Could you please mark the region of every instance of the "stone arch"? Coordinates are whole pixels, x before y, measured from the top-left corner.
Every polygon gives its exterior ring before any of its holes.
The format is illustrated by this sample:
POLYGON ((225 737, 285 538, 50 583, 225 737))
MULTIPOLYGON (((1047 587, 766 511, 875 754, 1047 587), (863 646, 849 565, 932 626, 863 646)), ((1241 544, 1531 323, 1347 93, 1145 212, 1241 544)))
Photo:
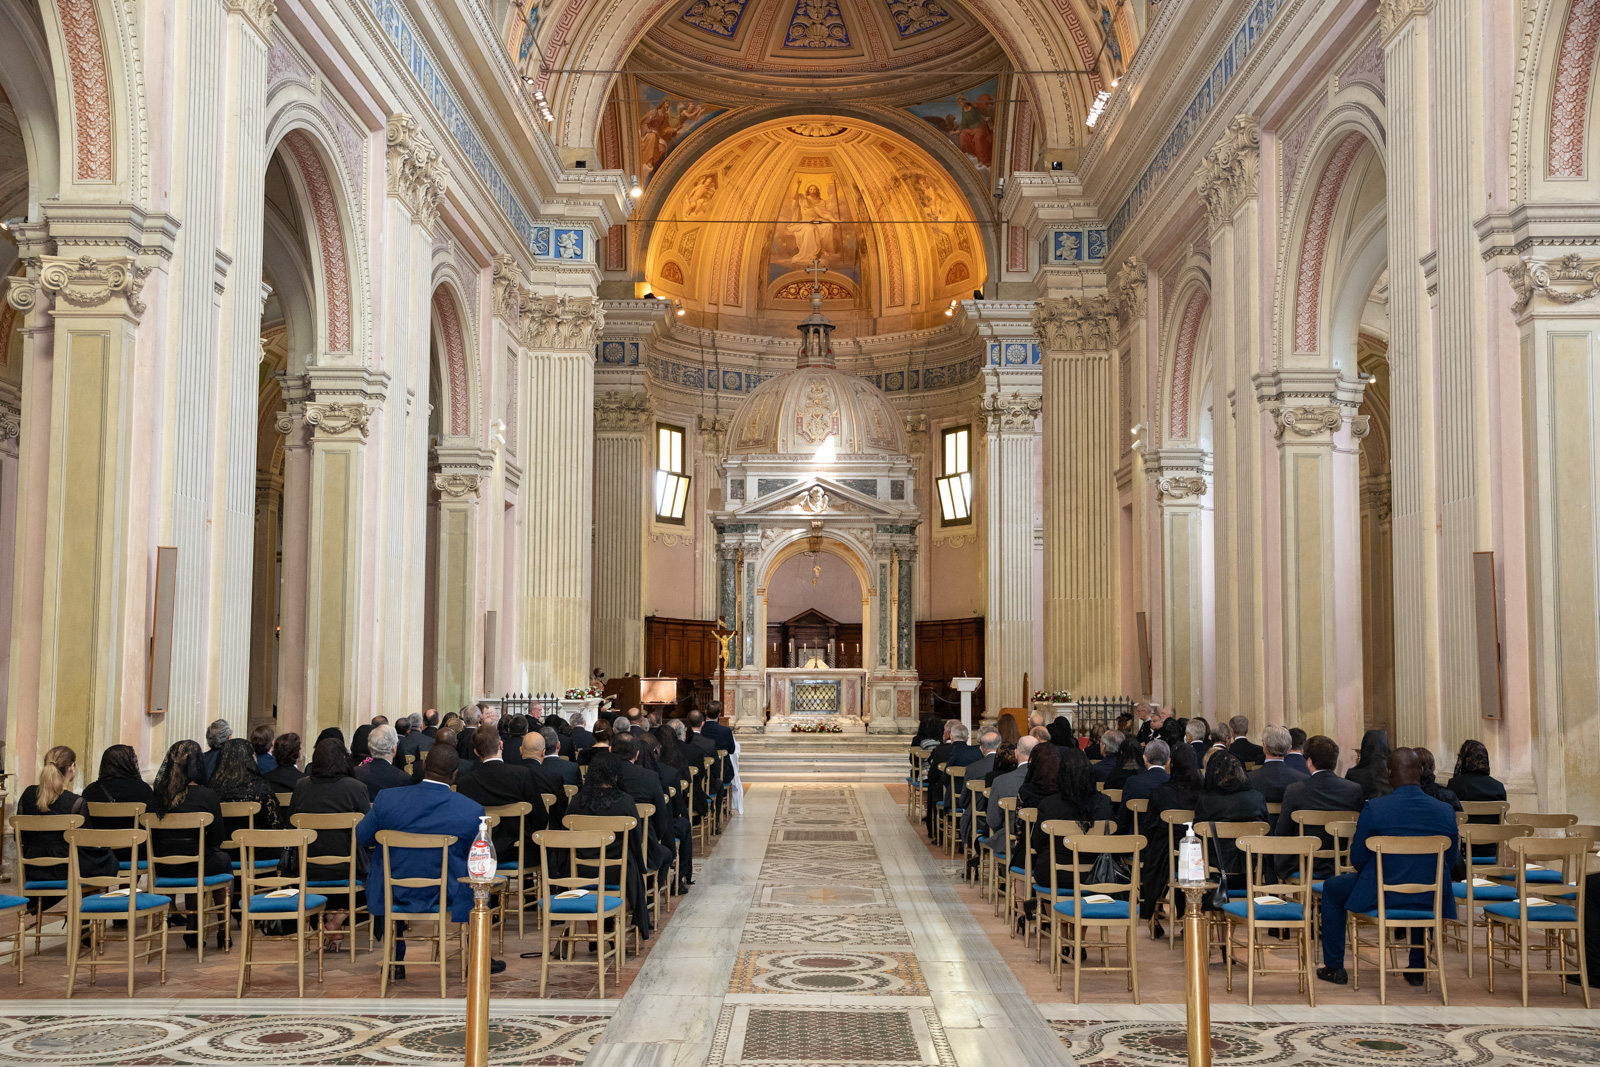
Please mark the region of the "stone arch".
POLYGON ((1528 5, 1523 18, 1512 113, 1512 201, 1542 198, 1593 200, 1600 194, 1600 174, 1588 161, 1600 132, 1600 110, 1592 105, 1597 77, 1596 60, 1600 53, 1600 0, 1550 0, 1528 5))
MULTIPOLYGON (((868 550, 853 539, 825 528, 823 532, 823 550, 840 558, 848 565, 860 584, 863 604, 862 617, 863 645, 867 643, 865 635, 876 632, 879 614, 885 609, 885 598, 877 587, 875 578, 876 568, 868 550)), ((806 552, 809 530, 799 529, 780 534, 762 552, 757 565, 755 584, 759 606, 756 629, 758 635, 764 635, 767 622, 768 582, 777 569, 788 560, 806 552)), ((765 638, 755 642, 765 666, 765 638)))
POLYGON ((53 0, 40 4, 56 88, 64 91, 55 101, 61 185, 115 190, 115 194, 140 204, 149 196, 148 129, 144 117, 142 48, 138 36, 141 7, 135 0, 53 0))
POLYGON ((1162 436, 1168 441, 1189 441, 1194 435, 1196 408, 1200 401, 1200 390, 1196 388, 1203 380, 1197 357, 1204 351, 1209 328, 1209 280, 1203 269, 1192 267, 1179 277, 1170 317, 1164 361, 1168 368, 1165 384, 1167 404, 1162 436))
POLYGON ((470 342, 468 306, 453 270, 446 268, 435 272, 435 283, 430 302, 433 323, 440 341, 444 358, 444 384, 448 417, 441 421, 449 436, 459 438, 474 437, 478 420, 473 417, 478 408, 474 403, 476 377, 473 373, 476 348, 470 342))
POLYGON ((0 66, 0 86, 17 117, 25 152, 28 175, 27 217, 32 220, 40 219, 39 203, 59 197, 62 173, 61 136, 50 43, 34 21, 24 17, 21 4, 0 4, 0 34, 9 42, 8 61, 0 66))

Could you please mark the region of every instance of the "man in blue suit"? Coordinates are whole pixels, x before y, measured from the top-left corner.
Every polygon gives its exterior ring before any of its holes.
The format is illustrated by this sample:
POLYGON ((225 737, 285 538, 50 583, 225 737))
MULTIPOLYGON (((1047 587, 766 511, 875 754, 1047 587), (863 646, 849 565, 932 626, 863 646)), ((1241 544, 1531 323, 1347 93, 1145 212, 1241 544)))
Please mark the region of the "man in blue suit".
MULTIPOLYGON (((1322 895, 1322 936, 1324 966, 1317 971, 1318 979, 1341 985, 1348 981, 1344 960, 1348 912, 1370 912, 1378 907, 1376 855, 1366 843, 1375 836, 1442 836, 1450 840, 1441 877, 1452 880, 1461 864, 1456 819, 1452 807, 1428 796, 1421 790, 1422 765, 1413 748, 1397 748, 1389 755, 1387 767, 1392 794, 1369 800, 1361 812, 1350 848, 1350 861, 1355 871, 1325 880, 1322 895)), ((1436 875, 1435 857, 1390 855, 1384 860, 1386 882, 1431 883, 1436 875)), ((1431 894, 1388 894, 1387 908, 1431 908, 1431 894)), ((1420 969, 1424 963, 1420 929, 1413 929, 1409 966, 1420 969)), ((1455 918, 1455 897, 1447 881, 1442 896, 1443 918, 1455 918)), ((1408 984, 1422 986, 1425 975, 1408 971, 1404 974, 1408 984)))
MULTIPOLYGON (((364 848, 375 847, 377 833, 383 829, 418 834, 451 834, 456 840, 449 850, 448 893, 451 922, 466 923, 473 904, 472 888, 457 879, 467 876, 467 856, 485 811, 482 805, 451 790, 460 758, 455 747, 435 745, 427 753, 422 781, 413 786, 381 790, 356 829, 357 842, 364 848)), ((436 850, 394 849, 389 856, 396 878, 436 878, 439 870, 436 850)), ((384 866, 380 855, 374 857, 365 880, 368 907, 380 926, 385 911, 384 866)), ((437 908, 437 894, 425 888, 399 888, 394 893, 396 912, 428 912, 437 908)), ((505 970, 503 960, 491 960, 491 974, 505 970)), ((404 940, 396 945, 396 958, 404 960, 404 940)), ((396 923, 396 937, 404 937, 403 923, 396 923)), ((404 968, 396 967, 395 978, 404 979, 404 968)))

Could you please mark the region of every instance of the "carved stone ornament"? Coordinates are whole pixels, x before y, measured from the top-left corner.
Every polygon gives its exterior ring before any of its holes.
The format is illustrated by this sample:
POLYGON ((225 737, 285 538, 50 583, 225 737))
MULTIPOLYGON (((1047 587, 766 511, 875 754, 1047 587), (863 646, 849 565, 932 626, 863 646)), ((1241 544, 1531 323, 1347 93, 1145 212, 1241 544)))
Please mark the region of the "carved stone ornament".
POLYGON ((274 0, 233 0, 229 8, 246 16, 264 37, 268 35, 272 20, 276 12, 277 6, 274 0))
POLYGON ((493 297, 495 314, 515 329, 520 327, 522 288, 522 272, 519 264, 513 256, 501 252, 493 257, 493 297))
POLYGON ((1035 420, 1042 410, 1042 399, 1037 396, 1013 393, 1008 396, 997 394, 987 394, 982 398, 981 407, 986 419, 988 433, 1032 433, 1035 420))
POLYGON ((371 412, 363 403, 308 403, 304 409, 304 421, 318 430, 320 436, 340 436, 354 431, 364 438, 368 435, 368 424, 371 412))
POLYGON ((1300 437, 1311 437, 1326 432, 1336 432, 1343 424, 1343 415, 1336 405, 1321 406, 1281 407, 1271 413, 1275 423, 1274 436, 1282 439, 1288 432, 1300 437))
POLYGON ((1115 310, 1109 297, 1103 294, 1080 300, 1074 297, 1057 300, 1040 300, 1035 308, 1032 318, 1033 329, 1044 341, 1049 350, 1099 353, 1107 356, 1114 343, 1115 325, 1115 310))
POLYGON ((535 350, 587 350, 593 347, 595 337, 604 326, 604 312, 599 301, 592 297, 577 297, 566 295, 536 295, 524 290, 521 314, 521 342, 524 347, 535 350))
POLYGON ((1518 297, 1511 310, 1519 314, 1528 307, 1535 295, 1560 305, 1573 304, 1600 295, 1600 260, 1586 267, 1580 255, 1572 253, 1561 257, 1554 266, 1536 261, 1526 255, 1508 271, 1508 278, 1518 297))
POLYGON ((1383 37, 1387 39, 1411 17, 1425 13, 1431 0, 1378 0, 1378 14, 1383 37))
POLYGON ((478 496, 482 474, 475 473, 458 473, 439 473, 434 475, 433 480, 434 487, 444 496, 454 499, 478 496))
POLYGON ((819 486, 814 486, 799 494, 790 501, 791 505, 797 509, 807 513, 815 514, 827 511, 831 503, 831 497, 819 486))
POLYGON ((36 278, 24 276, 13 276, 7 279, 6 301, 15 310, 25 315, 32 312, 37 305, 38 299, 38 282, 36 278))
POLYGON ((151 269, 138 264, 131 257, 120 259, 99 259, 85 254, 75 260, 45 256, 39 278, 39 286, 56 297, 58 311, 62 302, 77 308, 101 308, 120 296, 125 301, 129 312, 137 319, 145 311, 145 305, 137 300, 151 269))
POLYGON ((275 421, 275 427, 278 433, 284 435, 288 435, 293 432, 295 425, 295 420, 293 415, 289 412, 279 413, 275 421))
POLYGON ((1206 479, 1197 475, 1173 475, 1160 477, 1156 481, 1157 492, 1164 502, 1203 497, 1207 489, 1206 479))
POLYGON ((0 402, 0 440, 16 440, 20 438, 21 420, 20 409, 10 403, 0 402))
POLYGON ((1118 272, 1116 279, 1119 314, 1124 322, 1131 322, 1144 314, 1147 306, 1147 269, 1143 259, 1135 255, 1128 258, 1118 272))
POLYGON ((721 456, 727 434, 731 425, 731 417, 701 414, 698 418, 698 428, 702 436, 706 452, 713 457, 721 456))
POLYGON ((1370 431, 1370 415, 1357 415, 1350 418, 1350 431, 1353 439, 1358 440, 1365 438, 1370 431))
POLYGON ((1247 115, 1239 115, 1229 123, 1224 134, 1204 156, 1196 172, 1200 196, 1205 204, 1210 225, 1214 229, 1228 223, 1239 205, 1257 194, 1259 174, 1260 129, 1258 119, 1247 115))
POLYGON ((446 171, 440 155, 412 117, 404 113, 397 113, 389 117, 386 130, 388 168, 388 193, 401 201, 414 221, 431 233, 437 221, 439 205, 444 198, 446 186, 446 171))
POLYGON ((612 390, 595 399, 595 430, 603 432, 640 432, 647 428, 653 408, 653 401, 649 395, 643 392, 621 392, 612 390))

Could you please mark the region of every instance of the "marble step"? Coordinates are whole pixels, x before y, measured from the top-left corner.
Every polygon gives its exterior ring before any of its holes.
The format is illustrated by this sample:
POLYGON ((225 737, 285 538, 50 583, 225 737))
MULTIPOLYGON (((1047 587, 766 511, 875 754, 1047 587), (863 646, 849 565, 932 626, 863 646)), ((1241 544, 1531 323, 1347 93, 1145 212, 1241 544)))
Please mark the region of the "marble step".
POLYGON ((740 775, 743 782, 808 781, 858 782, 894 782, 903 780, 907 772, 907 762, 902 752, 885 753, 836 751, 831 753, 747 751, 741 753, 740 775))

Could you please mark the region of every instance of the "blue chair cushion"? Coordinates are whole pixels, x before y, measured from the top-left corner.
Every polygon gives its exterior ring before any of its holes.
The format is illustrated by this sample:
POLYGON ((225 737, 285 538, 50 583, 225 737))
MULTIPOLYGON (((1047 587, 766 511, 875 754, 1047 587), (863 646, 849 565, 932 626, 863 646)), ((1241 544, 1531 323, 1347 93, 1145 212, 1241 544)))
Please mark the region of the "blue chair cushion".
MULTIPOLYGON (((196 880, 192 877, 157 877, 155 885, 159 888, 193 888, 196 880)), ((207 876, 203 879, 204 886, 216 886, 230 883, 233 879, 233 875, 228 873, 221 873, 207 876)))
POLYGON ((308 880, 307 885, 310 888, 329 888, 348 889, 349 885, 348 880, 308 880))
MULTIPOLYGON (((1300 921, 1303 917, 1301 905, 1293 903, 1271 905, 1256 905, 1255 916, 1258 922, 1285 921, 1300 921)), ((1248 917, 1248 900, 1229 901, 1222 909, 1225 913, 1242 919, 1248 917)))
POLYGON ((35 880, 26 882, 24 888, 30 890, 67 890, 69 882, 65 879, 59 880, 35 880))
MULTIPOLYGON (((269 860, 257 859, 254 864, 254 868, 258 870, 263 869, 276 867, 279 865, 279 861, 275 859, 269 860)), ((236 860, 232 861, 232 869, 236 871, 241 870, 242 864, 242 860, 236 860)))
POLYGON ((944 800, 940 800, 935 803, 936 808, 940 809, 944 809, 948 807, 948 802, 944 800))
MULTIPOLYGON (((1428 909, 1406 908, 1391 907, 1386 910, 1385 915, 1388 920, 1401 920, 1432 921, 1435 917, 1432 911, 1428 909)), ((1358 913, 1366 917, 1374 919, 1378 919, 1378 910, 1376 908, 1358 913)))
MULTIPOLYGON (((596 909, 596 898, 594 893, 586 893, 578 897, 558 897, 551 900, 550 914, 594 914, 596 909)), ((608 911, 622 907, 623 902, 622 898, 608 895, 604 897, 604 908, 608 911)))
POLYGON ((0 894, 0 911, 5 911, 27 906, 29 900, 24 897, 0 894))
MULTIPOLYGON (((132 861, 119 861, 119 871, 127 871, 131 869, 132 861)), ((148 869, 148 861, 142 859, 139 863, 139 869, 144 870, 148 869)))
POLYGON ((502 871, 516 871, 518 868, 519 860, 507 860, 498 863, 497 870, 502 871))
POLYGON ((1491 854, 1475 855, 1472 859, 1472 864, 1477 866, 1494 865, 1497 863, 1497 855, 1491 854))
POLYGON ((1563 876, 1560 871, 1548 869, 1530 870, 1525 871, 1525 884, 1555 884, 1563 881, 1563 876))
POLYGON ((1127 919, 1129 915, 1129 902, 1117 901, 1094 903, 1086 903, 1074 898, 1056 902, 1052 907, 1056 912, 1072 917, 1078 917, 1078 908, 1082 905, 1082 918, 1086 920, 1101 919, 1127 919))
POLYGON ((1015 866, 1010 866, 1009 869, 1010 873, 1026 877, 1028 872, 1023 868, 1015 866))
POLYGON ((1324 882, 1321 880, 1316 880, 1311 883, 1312 892, 1316 894, 1322 894, 1324 882))
MULTIPOLYGON (((83 898, 80 905, 80 911, 85 914, 124 913, 128 910, 128 899, 126 895, 112 896, 98 894, 83 898)), ((166 896, 148 893, 136 893, 135 909, 140 911, 169 905, 170 901, 166 896)))
MULTIPOLYGON (((1576 912, 1573 906, 1550 904, 1552 905, 1536 905, 1527 909, 1529 922, 1572 923, 1576 921, 1576 912)), ((1485 912, 1505 919, 1520 920, 1520 902, 1514 900, 1509 902, 1489 904, 1484 908, 1485 912)))
MULTIPOLYGON (((273 897, 266 895, 257 895, 250 898, 249 910, 252 914, 282 912, 294 912, 298 910, 297 896, 273 897)), ((327 898, 322 895, 306 893, 305 898, 305 909, 310 911, 323 906, 327 903, 327 898)))
MULTIPOLYGON (((1512 901, 1516 899, 1516 893, 1513 887, 1497 885, 1489 887, 1479 886, 1472 888, 1472 895, 1475 901, 1482 902, 1512 901)), ((1453 886, 1453 894, 1457 899, 1464 900, 1468 898, 1468 882, 1455 882, 1453 886)))

